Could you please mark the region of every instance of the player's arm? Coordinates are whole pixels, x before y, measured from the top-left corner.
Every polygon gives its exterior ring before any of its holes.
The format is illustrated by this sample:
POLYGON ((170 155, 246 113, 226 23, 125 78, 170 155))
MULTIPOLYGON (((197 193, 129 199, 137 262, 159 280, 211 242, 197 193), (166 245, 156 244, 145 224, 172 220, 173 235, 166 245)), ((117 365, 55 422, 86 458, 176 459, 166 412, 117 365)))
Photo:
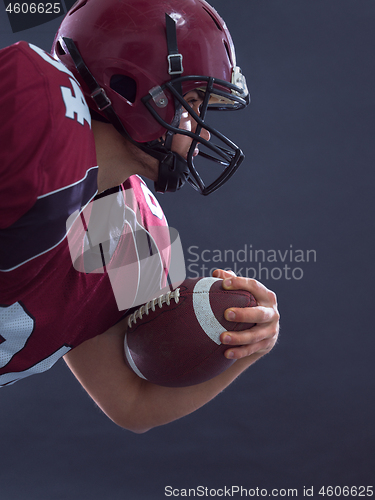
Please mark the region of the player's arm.
POLYGON ((125 364, 123 344, 127 323, 123 320, 103 334, 87 341, 65 355, 65 359, 69 367, 85 389, 107 416, 120 426, 135 432, 143 432, 157 426, 162 425, 182 417, 198 409, 212 399, 233 381, 241 373, 264 354, 270 351, 276 342, 278 330, 278 316, 274 294, 256 282, 242 278, 234 278, 230 273, 223 275, 224 271, 219 271, 220 277, 231 276, 233 288, 251 288, 260 306, 240 311, 243 322, 257 322, 254 334, 249 330, 237 334, 231 333, 232 339, 231 346, 246 342, 247 346, 231 348, 235 354, 236 362, 220 375, 204 383, 189 387, 173 388, 157 386, 136 376, 125 364), (258 310, 258 314, 251 313, 249 309, 258 310))

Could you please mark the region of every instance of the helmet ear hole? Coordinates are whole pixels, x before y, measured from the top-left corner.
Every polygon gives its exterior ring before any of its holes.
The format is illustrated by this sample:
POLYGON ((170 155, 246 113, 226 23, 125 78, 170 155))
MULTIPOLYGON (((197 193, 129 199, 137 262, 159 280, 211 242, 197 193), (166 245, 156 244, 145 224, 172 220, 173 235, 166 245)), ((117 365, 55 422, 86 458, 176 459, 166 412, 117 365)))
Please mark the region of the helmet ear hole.
POLYGON ((123 75, 116 74, 112 76, 110 82, 110 87, 117 93, 129 101, 129 102, 134 103, 136 99, 137 86, 135 81, 133 78, 123 75))

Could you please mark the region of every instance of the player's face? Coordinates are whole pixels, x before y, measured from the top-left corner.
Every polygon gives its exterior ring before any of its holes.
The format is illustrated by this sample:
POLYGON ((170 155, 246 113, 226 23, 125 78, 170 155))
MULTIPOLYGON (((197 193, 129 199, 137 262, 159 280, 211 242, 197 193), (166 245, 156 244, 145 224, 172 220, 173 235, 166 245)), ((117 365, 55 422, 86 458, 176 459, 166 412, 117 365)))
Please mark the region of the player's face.
MULTIPOLYGON (((145 176, 151 180, 157 180, 158 174, 159 162, 130 143, 127 142, 128 149, 131 153, 133 159, 137 161, 138 168, 142 167, 136 172, 145 176)), ((188 153, 193 139, 187 136, 179 134, 175 134, 172 140, 172 150, 187 160, 188 153)), ((195 90, 187 93, 184 97, 192 109, 199 115, 200 113, 200 106, 202 105, 204 97, 204 93, 198 90, 195 90)), ((195 132, 197 124, 188 111, 183 108, 179 128, 188 131, 195 132)), ((199 136, 206 140, 210 140, 210 134, 207 130, 202 129, 199 136)), ((198 145, 195 149, 193 156, 198 155, 198 145)))
MULTIPOLYGON (((179 134, 175 134, 173 138, 171 149, 187 160, 188 153, 192 140, 190 137, 179 134)), ((184 98, 195 112, 199 115, 200 113, 200 107, 203 103, 204 95, 201 91, 195 90, 187 93, 184 98)), ((195 132, 197 125, 196 121, 192 117, 184 108, 181 116, 179 129, 195 132)), ((202 129, 199 136, 206 140, 210 140, 210 134, 206 129, 202 129)), ((198 155, 198 147, 195 148, 194 156, 198 155)))

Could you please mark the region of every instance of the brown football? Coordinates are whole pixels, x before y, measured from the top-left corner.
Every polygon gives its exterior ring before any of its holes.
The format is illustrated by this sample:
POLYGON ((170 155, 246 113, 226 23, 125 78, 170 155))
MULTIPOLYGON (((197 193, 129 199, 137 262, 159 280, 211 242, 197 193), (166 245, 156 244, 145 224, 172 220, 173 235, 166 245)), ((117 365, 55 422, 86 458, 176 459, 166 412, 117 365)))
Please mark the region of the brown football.
POLYGON ((252 307, 257 305, 256 300, 250 292, 242 290, 229 291, 222 288, 222 280, 217 278, 199 278, 197 279, 186 279, 177 289, 151 301, 141 307, 128 318, 128 328, 125 338, 125 355, 128 366, 139 376, 157 385, 179 387, 197 384, 213 378, 229 367, 235 361, 227 359, 223 354, 230 346, 221 344, 219 335, 226 331, 238 331, 251 328, 255 324, 229 322, 224 317, 225 309, 232 307, 252 307))

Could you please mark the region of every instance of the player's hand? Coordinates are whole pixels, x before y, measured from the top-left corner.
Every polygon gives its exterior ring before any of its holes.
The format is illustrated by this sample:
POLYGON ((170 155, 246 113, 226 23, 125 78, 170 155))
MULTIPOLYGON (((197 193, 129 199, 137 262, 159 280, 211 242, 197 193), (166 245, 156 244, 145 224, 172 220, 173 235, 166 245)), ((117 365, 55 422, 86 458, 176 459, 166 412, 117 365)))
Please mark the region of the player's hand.
POLYGON ((250 329, 239 332, 228 331, 223 333, 220 338, 222 343, 228 345, 229 349, 225 352, 225 356, 231 359, 239 359, 256 353, 265 354, 271 350, 276 343, 279 331, 279 319, 280 317, 277 306, 277 299, 275 293, 269 290, 262 284, 256 280, 242 277, 238 277, 231 271, 226 271, 218 269, 213 272, 214 277, 223 279, 223 288, 230 290, 240 289, 249 291, 255 297, 258 305, 254 307, 240 308, 230 308, 225 311, 225 318, 229 321, 251 323, 256 323, 256 325, 250 329))

